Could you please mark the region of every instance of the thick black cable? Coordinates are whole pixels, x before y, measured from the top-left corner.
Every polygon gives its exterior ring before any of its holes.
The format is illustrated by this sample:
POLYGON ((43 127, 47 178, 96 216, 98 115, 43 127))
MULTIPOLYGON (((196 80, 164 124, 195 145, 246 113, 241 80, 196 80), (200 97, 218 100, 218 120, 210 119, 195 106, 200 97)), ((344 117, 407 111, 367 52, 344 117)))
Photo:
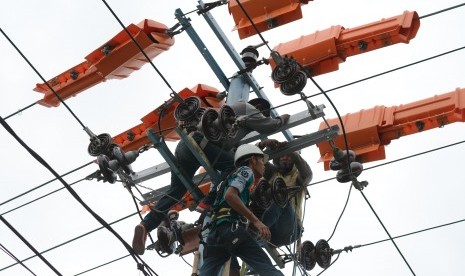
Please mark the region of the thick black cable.
MULTIPOLYGON (((414 154, 397 159, 380 164, 371 167, 365 168, 364 167, 364 171, 365 171, 393 163, 401 161, 415 157, 428 153, 429 153, 450 147, 465 143, 465 139, 461 141, 457 142, 443 146, 429 150, 414 154)), ((307 186, 311 186, 323 183, 332 180, 336 179, 336 177, 331 177, 333 178, 330 178, 319 181, 309 184, 307 184, 307 186)))
MULTIPOLYGON (((105 229, 103 228, 105 227, 101 226, 78 236, 49 248, 40 252, 40 254, 44 254, 48 252, 53 250, 70 243, 84 237, 100 230, 105 229)), ((112 225, 122 221, 135 215, 136 215, 136 213, 132 213, 132 214, 126 216, 110 223, 108 224, 112 225)), ((14 266, 18 264, 19 263, 15 263, 8 266, 1 268, 0 271, 2 271, 14 266)), ((32 255, 20 261, 24 262, 33 258, 37 256, 38 255, 32 255)))
MULTIPOLYGON (((39 200, 44 198, 61 190, 65 189, 65 187, 61 187, 61 188, 54 190, 46 194, 36 198, 32 200, 20 205, 5 212, 1 214, 0 215, 2 216, 19 209, 28 205, 39 200)), ((86 179, 87 178, 82 178, 84 179, 81 179, 69 184, 71 186, 80 182, 86 179)))
POLYGON ((333 236, 342 217, 345 211, 349 201, 353 185, 350 185, 348 193, 347 198, 342 211, 338 218, 338 219, 334 227, 332 234, 330 236, 327 240, 327 242, 329 242, 333 236))
POLYGON ((80 197, 69 185, 66 181, 62 178, 60 176, 43 158, 30 148, 14 131, 5 121, 4 119, 0 117, 0 123, 17 141, 24 148, 40 163, 52 173, 56 177, 60 180, 60 181, 70 193, 90 214, 109 231, 117 238, 130 253, 133 257, 135 261, 139 264, 138 259, 145 264, 145 262, 136 254, 132 248, 112 227, 102 218, 91 209, 80 197))
POLYGON ((74 274, 74 276, 76 276, 84 274, 90 272, 94 270, 110 264, 116 262, 125 258, 131 255, 129 254, 124 256, 123 256, 110 261, 95 267, 88 269, 77 274, 74 274))
MULTIPOLYGON (((0 31, 4 36, 16 50, 28 64, 40 78, 47 86, 59 100, 71 114, 82 127, 85 131, 87 128, 64 101, 56 92, 40 73, 34 66, 21 51, 7 35, 0 27, 0 31)), ((3 117, 2 120, 4 120, 3 117)))
POLYGON ((359 190, 365 200, 376 217, 390 239, 397 250, 413 275, 416 275, 408 262, 398 247, 396 243, 385 226, 376 212, 365 195, 361 189, 359 190))
POLYGON ((151 65, 162 79, 171 91, 176 94, 176 93, 168 82, 163 75, 154 64, 137 41, 135 39, 127 29, 126 27, 119 18, 109 5, 105 0, 102 0, 102 1, 120 25, 138 48, 140 51, 151 65))
POLYGON ((442 10, 438 11, 425 15, 419 17, 419 19, 423 19, 431 16, 436 15, 443 12, 449 11, 451 10, 465 5, 465 3, 461 3, 463 4, 459 4, 442 10))
MULTIPOLYGON (((57 177, 54 178, 29 190, 11 198, 1 203, 0 202, 0 206, 1 206, 16 199, 29 193, 50 183, 58 179, 57 177)), ((60 175, 60 177, 63 177, 74 172, 83 168, 93 163, 93 161, 91 161, 72 170, 60 175)))
POLYGON ((0 216, 0 220, 25 244, 43 261, 46 265, 58 275, 62 275, 53 265, 36 250, 20 233, 2 216, 0 216))
POLYGON ((27 109, 28 109, 33 106, 37 104, 35 101, 34 103, 30 104, 27 106, 9 115, 4 118, 6 120, 13 116, 18 114, 27 109))
POLYGON ((21 264, 22 266, 32 274, 36 276, 37 275, 22 262, 11 252, 4 246, 0 243, 0 249, 3 251, 13 259, 17 262, 21 264))

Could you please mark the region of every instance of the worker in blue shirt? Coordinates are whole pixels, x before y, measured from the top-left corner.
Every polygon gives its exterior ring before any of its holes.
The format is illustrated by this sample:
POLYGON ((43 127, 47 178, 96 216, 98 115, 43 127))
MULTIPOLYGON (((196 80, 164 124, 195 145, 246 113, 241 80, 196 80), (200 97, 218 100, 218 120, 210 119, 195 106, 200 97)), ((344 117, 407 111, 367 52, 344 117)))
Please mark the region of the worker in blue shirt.
POLYGON ((280 271, 275 268, 268 256, 246 229, 247 222, 258 232, 262 239, 270 241, 271 235, 269 228, 260 221, 247 207, 250 200, 249 188, 253 185, 254 180, 263 176, 265 168, 265 154, 257 146, 249 144, 245 144, 238 147, 234 157, 234 163, 236 167, 235 172, 231 175, 219 186, 218 195, 214 205, 214 209, 212 219, 212 225, 206 243, 206 253, 204 250, 204 262, 200 270, 200 276, 213 275, 217 275, 225 262, 232 256, 236 256, 240 258, 254 269, 259 274, 268 276, 283 275, 280 271))

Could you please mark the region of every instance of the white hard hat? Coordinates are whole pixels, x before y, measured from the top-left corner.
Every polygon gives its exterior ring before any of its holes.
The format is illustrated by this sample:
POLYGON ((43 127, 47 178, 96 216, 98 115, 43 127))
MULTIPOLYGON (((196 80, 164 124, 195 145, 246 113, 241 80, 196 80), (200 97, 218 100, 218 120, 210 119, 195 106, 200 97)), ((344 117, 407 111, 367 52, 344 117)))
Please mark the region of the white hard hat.
POLYGON ((264 154, 262 150, 258 147, 254 145, 250 144, 243 144, 238 147, 235 153, 234 159, 234 163, 236 166, 237 161, 242 158, 248 156, 256 155, 260 155, 264 156, 265 162, 267 162, 268 156, 269 155, 264 154))

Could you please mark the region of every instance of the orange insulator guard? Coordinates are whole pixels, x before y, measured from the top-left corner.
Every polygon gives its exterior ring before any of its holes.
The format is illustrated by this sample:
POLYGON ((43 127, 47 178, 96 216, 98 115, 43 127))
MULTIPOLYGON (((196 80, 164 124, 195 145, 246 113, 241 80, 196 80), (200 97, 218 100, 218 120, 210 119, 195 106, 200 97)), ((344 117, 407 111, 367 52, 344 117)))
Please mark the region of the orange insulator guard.
MULTIPOLYGON (((97 49, 85 57, 86 61, 69 69, 48 81, 49 84, 58 95, 64 100, 81 92, 107 79, 117 78, 119 79, 128 77, 133 72, 140 69, 148 61, 124 29, 114 37, 97 49)), ((174 39, 166 34, 167 26, 152 20, 145 19, 136 25, 132 24, 127 27, 127 29, 131 35, 138 43, 151 60, 161 53, 169 49, 174 43, 174 39)), ((57 106, 61 103, 45 82, 41 84, 37 84, 34 90, 45 94, 43 98, 38 103, 48 107, 57 106)))
MULTIPOLYGON (((302 18, 301 4, 307 4, 309 0, 289 0, 285 1, 269 0, 240 0, 240 3, 252 20, 259 31, 263 32, 275 27, 277 27, 289 23, 302 18)), ((237 30, 240 38, 241 39, 257 34, 251 23, 239 5, 236 0, 230 0, 228 4, 230 15, 231 13, 236 24, 233 30, 237 30)))
MULTIPOLYGON (((160 130, 166 141, 174 141, 180 139, 174 128, 176 125, 176 121, 174 117, 174 113, 176 108, 179 103, 175 102, 165 109, 165 103, 141 118, 142 123, 114 137, 113 138, 113 142, 117 144, 126 152, 131 150, 135 150, 146 144, 152 144, 146 135, 146 131, 150 128, 157 132, 160 130), (164 109, 162 116, 160 118, 160 111, 164 109)), ((203 84, 199 84, 190 89, 186 88, 177 93, 181 98, 185 99, 192 96, 196 96, 200 98, 202 107, 209 107, 220 108, 224 103, 224 99, 219 99, 216 97, 219 92, 216 88, 203 84)))
MULTIPOLYGON (((404 136, 418 133, 427 130, 440 127, 456 122, 465 122, 465 89, 456 89, 455 91, 407 104, 398 106, 387 107, 383 106, 379 106, 369 109, 365 109, 355 113, 348 114, 342 117, 348 142, 349 149, 354 150, 358 161, 364 163, 372 161, 381 160, 385 158, 385 150, 384 146, 389 144, 393 140, 404 136)), ((333 157, 331 148, 328 142, 317 143, 321 157, 319 161, 323 161, 325 170, 329 170, 329 162, 333 157)), ((334 140, 336 146, 342 149, 346 149, 342 132, 334 140)), ((338 118, 328 120, 329 125, 338 125, 342 131, 338 118)), ((326 129, 326 123, 321 123, 319 129, 326 129)))
MULTIPOLYGON (((339 25, 330 27, 330 28, 310 34, 288 42, 280 44, 273 49, 282 55, 295 58, 301 65, 308 69, 311 76, 315 76, 335 71, 339 69, 339 64, 345 61, 346 57, 364 53, 384 47, 399 43, 407 43, 414 38, 420 26, 419 18, 417 13, 405 11, 402 15, 389 18, 355 28, 347 29, 339 25)), ((274 60, 270 58, 270 66, 274 69, 276 65, 274 60)))

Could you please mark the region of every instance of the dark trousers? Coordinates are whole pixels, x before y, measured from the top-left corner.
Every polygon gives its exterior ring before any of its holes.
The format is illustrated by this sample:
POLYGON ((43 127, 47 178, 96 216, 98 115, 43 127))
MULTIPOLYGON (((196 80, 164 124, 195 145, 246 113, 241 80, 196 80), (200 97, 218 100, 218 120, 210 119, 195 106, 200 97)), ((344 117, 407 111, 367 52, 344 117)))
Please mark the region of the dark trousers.
MULTIPOLYGON (((171 182, 169 190, 166 193, 155 205, 151 211, 143 218, 143 223, 147 231, 151 231, 159 226, 159 225, 166 216, 171 207, 176 204, 181 197, 185 194, 187 190, 175 173, 171 172, 171 182)), ((228 152, 223 150, 218 146, 209 142, 203 150, 206 156, 216 170, 220 171, 222 180, 234 169, 234 156, 232 152, 228 152)), ((179 165, 184 171, 188 179, 192 179, 195 173, 199 169, 200 164, 185 143, 181 139, 178 143, 175 150, 175 157, 177 158, 179 165)), ((200 133, 196 133, 192 136, 199 145, 203 137, 200 133)))
POLYGON ((283 273, 274 267, 268 256, 247 231, 243 226, 236 226, 236 223, 224 222, 211 230, 207 239, 207 247, 206 256, 204 256, 204 262, 200 270, 200 276, 205 276, 218 275, 219 272, 222 266, 232 255, 240 258, 261 275, 272 276, 283 276, 283 273))

